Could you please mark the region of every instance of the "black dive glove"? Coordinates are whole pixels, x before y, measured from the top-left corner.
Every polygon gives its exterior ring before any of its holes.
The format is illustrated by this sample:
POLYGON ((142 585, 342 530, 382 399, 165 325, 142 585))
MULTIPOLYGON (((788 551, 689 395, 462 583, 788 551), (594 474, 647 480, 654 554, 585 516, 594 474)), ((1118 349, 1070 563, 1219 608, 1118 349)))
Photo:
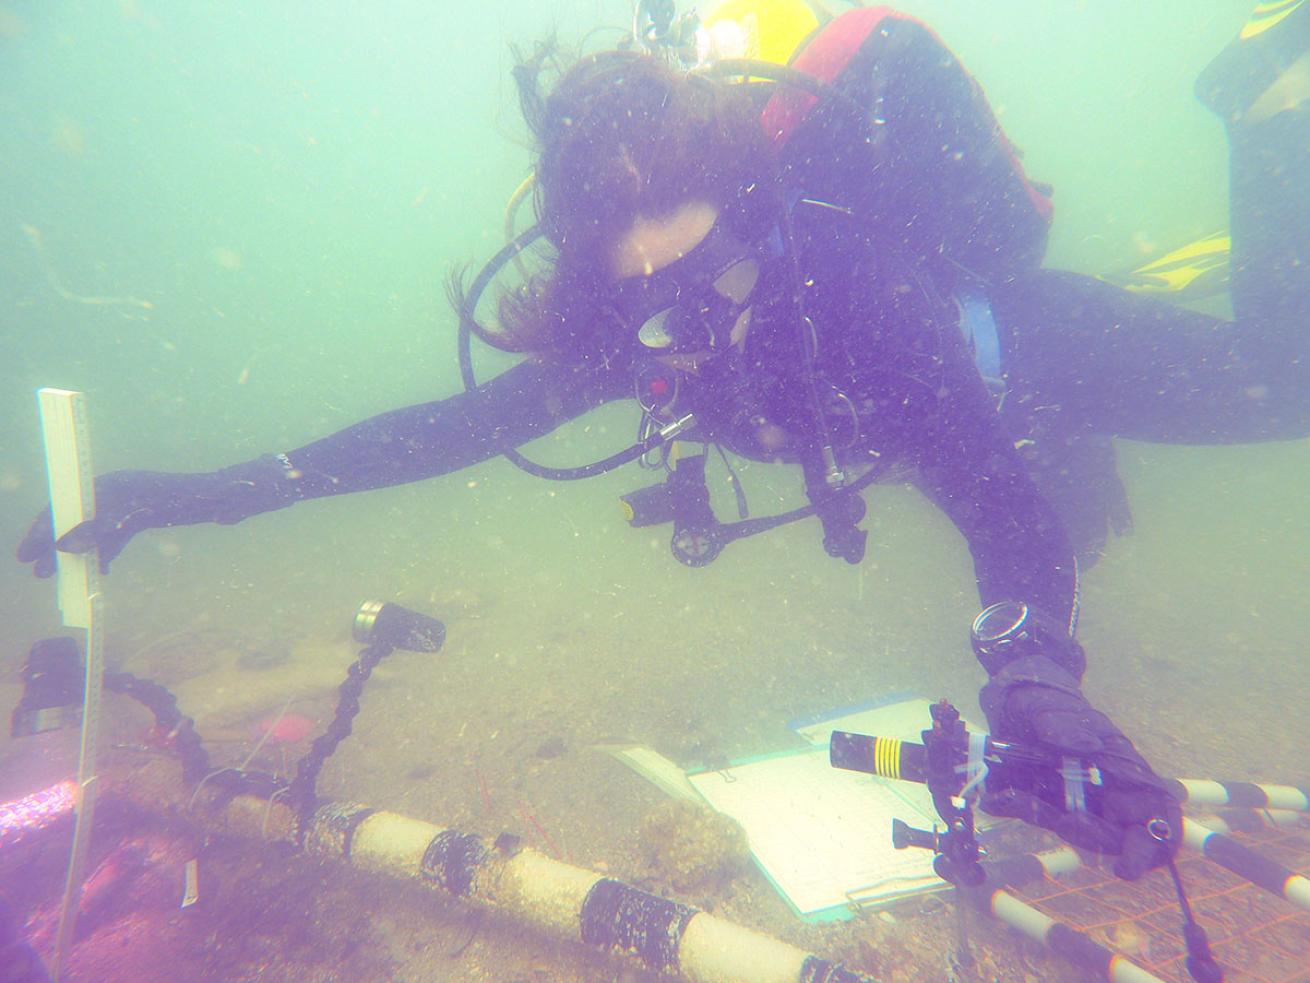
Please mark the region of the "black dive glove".
MULTIPOLYGON (((1005 783, 997 786, 990 775, 980 806, 989 814, 1017 818, 1050 829, 1073 846, 1117 856, 1113 872, 1132 881, 1155 866, 1165 863, 1181 842, 1181 809, 1165 784, 1112 721, 1089 704, 1078 688, 1085 659, 1080 645, 1062 632, 1043 630, 1040 617, 1031 613, 1029 638, 998 659, 978 652, 991 677, 979 699, 995 739, 1038 746, 1096 765, 1101 785, 1088 793, 1088 809, 1068 810, 1036 795, 1020 773, 1009 772, 1005 783), (1168 824, 1168 842, 1160 842, 1146 827, 1158 819, 1168 824)), ((975 650, 980 649, 975 630, 975 650)))
POLYGON ((142 471, 115 471, 96 478, 96 516, 67 533, 54 543, 49 506, 36 517, 16 552, 21 563, 32 563, 36 577, 49 577, 56 569, 56 551, 85 552, 98 548, 101 571, 105 572, 133 535, 145 529, 213 522, 232 524, 255 514, 284 507, 301 497, 283 458, 269 456, 211 473, 182 474, 142 471))

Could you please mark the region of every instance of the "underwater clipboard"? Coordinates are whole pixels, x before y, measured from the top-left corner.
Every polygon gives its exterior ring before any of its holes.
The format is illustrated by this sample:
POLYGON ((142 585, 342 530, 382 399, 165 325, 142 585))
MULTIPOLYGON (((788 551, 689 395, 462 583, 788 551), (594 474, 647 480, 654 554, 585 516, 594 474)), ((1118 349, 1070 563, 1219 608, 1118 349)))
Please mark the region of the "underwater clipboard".
POLYGON ((916 826, 931 826, 938 820, 926 787, 832 768, 827 755, 830 732, 837 729, 917 740, 929 721, 930 700, 893 696, 894 701, 833 711, 810 720, 794 722, 791 728, 811 746, 741 761, 721 771, 702 771, 687 778, 713 808, 736 819, 746 831, 755 862, 797 915, 811 922, 848 918, 861 910, 878 907, 909 896, 948 887, 933 870, 930 851, 895 849, 892 844, 892 821, 897 818, 916 826))
POLYGON ((705 772, 687 776, 711 807, 736 819, 745 829, 756 864, 799 917, 817 921, 851 917, 859 910, 945 886, 932 869, 932 854, 922 851, 896 851, 891 844, 891 819, 899 818, 919 827, 932 821, 903 799, 884 780, 835 770, 829 765, 827 748, 810 748, 750 761, 720 772, 705 772))
POLYGON ((930 719, 928 699, 897 696, 886 702, 834 711, 790 725, 808 746, 747 758, 722 769, 686 773, 648 747, 611 748, 611 752, 673 796, 690 798, 690 789, 712 808, 735 819, 745 829, 755 863, 797 916, 809 921, 839 920, 907 897, 948 887, 933 871, 930 851, 895 849, 892 844, 892 819, 930 828, 938 820, 926 787, 830 767, 827 744, 832 730, 839 729, 917 740, 930 719))

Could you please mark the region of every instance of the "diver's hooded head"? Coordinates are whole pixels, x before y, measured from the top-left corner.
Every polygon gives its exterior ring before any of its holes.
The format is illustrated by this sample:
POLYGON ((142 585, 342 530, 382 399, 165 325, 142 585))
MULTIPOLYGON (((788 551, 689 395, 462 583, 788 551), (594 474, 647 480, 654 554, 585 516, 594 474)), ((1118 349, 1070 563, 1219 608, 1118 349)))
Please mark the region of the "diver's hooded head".
POLYGON ((670 215, 689 201, 710 201, 719 211, 718 221, 744 239, 766 236, 775 219, 777 196, 771 157, 758 121, 758 108, 744 87, 676 70, 658 58, 633 51, 614 50, 585 56, 567 69, 547 95, 541 96, 539 63, 524 63, 515 71, 525 118, 535 138, 536 203, 538 220, 557 252, 550 275, 534 286, 502 298, 500 323, 508 336, 535 340, 520 347, 559 350, 608 347, 606 334, 615 328, 604 312, 613 287, 608 250, 639 218, 670 215))
POLYGON ((675 70, 656 57, 625 51, 612 51, 586 57, 569 70, 550 94, 534 128, 538 143, 537 171, 540 215, 549 238, 564 252, 595 253, 632 225, 638 216, 665 216, 692 199, 708 200, 720 208, 726 221, 737 224, 750 220, 753 202, 765 200, 770 188, 768 154, 755 107, 743 87, 675 70))

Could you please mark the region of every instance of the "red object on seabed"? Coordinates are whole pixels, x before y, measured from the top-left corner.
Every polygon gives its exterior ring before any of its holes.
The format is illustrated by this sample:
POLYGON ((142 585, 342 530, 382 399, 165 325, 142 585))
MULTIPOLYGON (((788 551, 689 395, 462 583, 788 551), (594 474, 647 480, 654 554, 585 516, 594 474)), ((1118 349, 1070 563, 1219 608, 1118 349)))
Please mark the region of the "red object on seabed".
POLYGON ((260 735, 268 734, 271 741, 278 744, 290 744, 305 740, 316 730, 317 724, 314 720, 299 714, 290 713, 260 721, 257 726, 260 735))

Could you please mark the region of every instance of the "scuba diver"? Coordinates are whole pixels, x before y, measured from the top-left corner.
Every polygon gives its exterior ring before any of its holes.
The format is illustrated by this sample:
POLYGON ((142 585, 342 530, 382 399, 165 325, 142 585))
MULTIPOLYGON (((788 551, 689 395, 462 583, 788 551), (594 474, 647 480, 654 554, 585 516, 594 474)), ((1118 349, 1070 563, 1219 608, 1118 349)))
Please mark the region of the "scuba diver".
POLYGON ((1076 639, 1079 563, 1129 520, 1110 439, 1213 444, 1310 436, 1310 336, 1303 325, 1310 307, 1310 55, 1310 1, 1267 3, 1199 79, 1197 93, 1227 125, 1231 148, 1233 322, 1200 314, 1086 276, 1040 268, 1052 213, 1049 191, 1029 180, 976 82, 928 27, 887 7, 858 7, 825 19, 798 2, 766 1, 809 29, 785 68, 722 56, 759 54, 750 18, 696 32, 666 4, 640 2, 631 45, 582 57, 543 92, 544 50, 514 71, 526 120, 535 137, 536 228, 554 250, 548 268, 500 296, 495 327, 477 322, 477 295, 531 236, 519 237, 459 301, 463 331, 527 358, 497 377, 451 397, 382 414, 305 446, 205 474, 120 471, 96 480, 97 516, 53 543, 48 512, 36 520, 17 553, 42 576, 54 572, 56 550, 96 550, 105 565, 142 529, 208 522, 232 523, 297 502, 446 475, 515 449, 606 402, 635 396, 644 411, 643 437, 631 450, 568 477, 661 452, 673 477, 684 471, 667 453, 672 442, 718 445, 746 458, 797 463, 828 554, 856 564, 864 554, 862 486, 891 467, 903 468, 967 538, 983 605, 1019 601, 1022 614, 975 646, 989 678, 980 698, 993 735, 1092 757, 1105 787, 1100 813, 1055 810, 1020 786, 989 795, 983 808, 1047 826, 1078 846, 1117 856, 1116 872, 1130 879, 1170 857, 1179 839, 1151 834, 1161 820, 1179 831, 1179 807, 1128 738, 1080 692, 1086 656, 1076 639), (708 51, 720 57, 689 71, 686 62, 708 51))

